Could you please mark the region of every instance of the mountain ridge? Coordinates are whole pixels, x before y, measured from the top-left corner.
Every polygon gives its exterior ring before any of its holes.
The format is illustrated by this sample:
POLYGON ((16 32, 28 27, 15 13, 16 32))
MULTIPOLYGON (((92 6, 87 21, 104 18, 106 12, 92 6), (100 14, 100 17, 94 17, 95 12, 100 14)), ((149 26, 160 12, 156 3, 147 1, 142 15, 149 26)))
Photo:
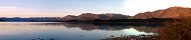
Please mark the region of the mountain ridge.
POLYGON ((182 7, 176 6, 174 7, 170 7, 166 9, 158 10, 152 12, 148 12, 140 13, 136 15, 131 17, 130 19, 143 19, 156 18, 176 18, 180 16, 190 16, 191 12, 191 8, 186 7, 182 7))

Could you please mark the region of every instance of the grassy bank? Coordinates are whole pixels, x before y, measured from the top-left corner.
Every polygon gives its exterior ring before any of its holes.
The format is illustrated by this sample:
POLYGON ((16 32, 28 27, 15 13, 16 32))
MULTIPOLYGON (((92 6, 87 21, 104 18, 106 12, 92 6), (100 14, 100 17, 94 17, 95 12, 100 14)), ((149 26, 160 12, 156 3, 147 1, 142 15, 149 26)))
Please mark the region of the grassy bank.
POLYGON ((174 21, 173 23, 167 23, 169 22, 165 23, 166 24, 162 27, 158 29, 160 30, 158 31, 160 35, 160 40, 191 40, 191 17, 190 16, 184 17, 186 16, 183 16, 179 18, 182 20, 178 21, 174 21))

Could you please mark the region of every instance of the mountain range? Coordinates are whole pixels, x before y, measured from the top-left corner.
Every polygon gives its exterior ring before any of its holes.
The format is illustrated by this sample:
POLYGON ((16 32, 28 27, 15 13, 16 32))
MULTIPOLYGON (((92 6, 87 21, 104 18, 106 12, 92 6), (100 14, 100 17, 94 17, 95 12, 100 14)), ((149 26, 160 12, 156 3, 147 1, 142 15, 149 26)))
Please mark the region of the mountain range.
POLYGON ((126 15, 120 14, 111 13, 101 14, 86 13, 84 13, 78 16, 69 15, 64 17, 65 20, 92 20, 99 19, 103 20, 116 19, 143 19, 158 18, 177 18, 181 16, 189 16, 191 13, 191 8, 187 7, 183 7, 175 6, 174 7, 170 7, 166 9, 162 9, 154 11, 150 12, 152 11, 150 11, 142 13, 138 13, 137 15, 133 16, 126 15))
POLYGON ((166 9, 157 10, 152 12, 148 12, 140 13, 136 15, 129 18, 130 19, 143 19, 156 18, 176 18, 182 16, 189 16, 191 13, 191 8, 186 7, 182 7, 176 6, 174 7, 170 7, 166 9))
POLYGON ((36 17, 32 18, 34 17, 30 18, 18 18, 20 17, 12 18, 0 18, 0 21, 24 21, 22 20, 29 21, 37 21, 41 20, 45 21, 46 20, 50 20, 51 18, 51 21, 59 21, 57 20, 64 21, 62 20, 67 21, 76 20, 80 21, 93 20, 117 20, 117 18, 119 22, 120 19, 126 19, 124 20, 131 19, 147 19, 160 18, 158 19, 163 18, 177 18, 181 16, 190 16, 191 14, 191 8, 185 7, 173 6, 175 7, 170 7, 166 9, 162 9, 150 12, 150 11, 142 13, 138 13, 137 15, 133 16, 126 15, 113 13, 98 14, 88 13, 84 13, 80 15, 77 16, 73 15, 68 15, 62 18, 52 17, 42 17, 38 18, 40 17, 36 17))

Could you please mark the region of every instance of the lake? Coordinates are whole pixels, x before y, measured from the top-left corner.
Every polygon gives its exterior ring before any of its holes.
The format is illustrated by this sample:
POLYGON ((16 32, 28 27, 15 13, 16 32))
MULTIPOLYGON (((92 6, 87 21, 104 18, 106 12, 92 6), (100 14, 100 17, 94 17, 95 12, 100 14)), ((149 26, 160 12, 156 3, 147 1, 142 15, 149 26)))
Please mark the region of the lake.
POLYGON ((54 40, 98 40, 106 38, 111 36, 112 34, 115 37, 117 37, 121 35, 137 35, 142 34, 151 35, 155 33, 156 31, 155 32, 156 27, 155 26, 141 25, 123 25, 107 24, 96 24, 80 23, 73 23, 57 22, 0 22, 0 40, 41 40, 39 39, 47 40, 51 40, 49 39, 54 40))

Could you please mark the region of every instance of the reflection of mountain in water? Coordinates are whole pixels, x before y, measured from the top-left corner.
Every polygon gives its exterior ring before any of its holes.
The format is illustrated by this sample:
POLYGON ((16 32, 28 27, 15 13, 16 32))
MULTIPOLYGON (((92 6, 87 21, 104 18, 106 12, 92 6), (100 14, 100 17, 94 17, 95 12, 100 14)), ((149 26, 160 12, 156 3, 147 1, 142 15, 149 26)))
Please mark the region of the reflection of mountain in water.
POLYGON ((83 30, 88 30, 86 31, 93 30, 108 30, 106 31, 113 30, 120 30, 133 28, 139 31, 148 32, 148 33, 151 32, 156 32, 157 26, 161 26, 156 24, 150 25, 152 24, 147 25, 141 24, 135 24, 121 23, 41 23, 39 24, 34 24, 37 25, 43 25, 56 26, 64 26, 68 28, 72 28, 77 27, 83 30))

